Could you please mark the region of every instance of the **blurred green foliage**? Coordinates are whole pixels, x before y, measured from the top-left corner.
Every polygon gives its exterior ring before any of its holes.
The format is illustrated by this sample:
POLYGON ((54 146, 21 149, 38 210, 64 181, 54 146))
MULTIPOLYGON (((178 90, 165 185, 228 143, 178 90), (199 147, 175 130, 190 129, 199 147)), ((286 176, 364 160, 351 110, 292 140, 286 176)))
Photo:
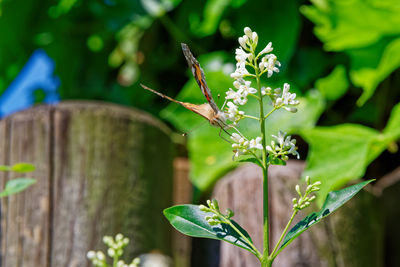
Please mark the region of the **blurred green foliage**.
MULTIPOLYGON (((218 137, 218 129, 205 126, 202 118, 175 104, 169 104, 139 87, 140 82, 180 100, 201 104, 206 101, 192 78, 180 49, 180 42, 187 43, 204 68, 207 80, 215 98, 221 106, 227 89, 232 86, 233 80, 228 76, 234 67, 234 50, 245 26, 249 26, 260 35, 260 48, 272 40, 275 53, 282 64, 281 72, 268 80, 268 87, 282 87, 284 82, 289 82, 302 103, 296 116, 285 112, 274 114, 266 125, 268 134, 274 134, 280 129, 299 135, 309 144, 306 172, 323 181, 325 192, 364 175, 368 166, 388 147, 393 152, 397 151, 399 116, 399 108, 393 109, 400 99, 400 4, 398 0, 315 0, 310 2, 299 0, 209 0, 205 1, 161 0, 43 0, 39 6, 34 0, 0 0, 0 92, 5 90, 36 48, 42 48, 56 61, 56 73, 61 79, 60 92, 62 99, 98 99, 137 107, 155 114, 159 114, 180 132, 194 131, 188 135, 188 150, 192 165, 191 177, 194 184, 202 191, 209 189, 219 177, 235 166, 230 145, 218 137)), ((239 126, 250 135, 256 134, 256 126, 250 122, 239 126)), ((250 102, 248 108, 255 104, 250 102)))

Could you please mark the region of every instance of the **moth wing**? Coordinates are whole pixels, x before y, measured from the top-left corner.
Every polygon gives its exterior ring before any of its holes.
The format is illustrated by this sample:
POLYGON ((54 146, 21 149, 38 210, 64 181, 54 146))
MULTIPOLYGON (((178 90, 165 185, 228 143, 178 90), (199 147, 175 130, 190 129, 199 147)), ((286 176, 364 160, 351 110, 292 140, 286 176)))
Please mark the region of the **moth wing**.
POLYGON ((200 65, 196 58, 194 57, 189 48, 186 44, 182 43, 181 44, 183 53, 186 59, 194 77, 200 88, 203 94, 206 98, 211 107, 214 111, 216 114, 220 111, 213 98, 210 90, 206 82, 204 72, 200 66, 200 65))
POLYGON ((180 102, 181 105, 190 110, 200 115, 206 119, 211 123, 216 114, 210 104, 206 103, 199 105, 189 103, 185 102, 180 102))
POLYGON ((173 102, 177 103, 190 110, 200 115, 206 119, 207 119, 210 123, 213 118, 215 114, 215 113, 212 107, 207 103, 199 105, 194 104, 186 102, 179 101, 172 98, 155 90, 148 87, 142 84, 140 85, 145 89, 154 93, 161 97, 169 100, 173 102))

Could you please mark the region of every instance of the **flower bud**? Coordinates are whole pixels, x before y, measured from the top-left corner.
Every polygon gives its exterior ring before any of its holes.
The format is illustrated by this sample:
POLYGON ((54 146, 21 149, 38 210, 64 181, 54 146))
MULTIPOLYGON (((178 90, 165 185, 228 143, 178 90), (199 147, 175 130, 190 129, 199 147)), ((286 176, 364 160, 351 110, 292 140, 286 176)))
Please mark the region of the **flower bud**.
POLYGON ((247 49, 246 44, 248 40, 248 38, 246 35, 242 37, 239 37, 239 41, 238 39, 240 45, 244 48, 246 49, 246 47, 247 49))
POLYGON ((98 258, 101 262, 102 261, 105 259, 105 256, 103 252, 99 251, 96 253, 97 260, 98 258))
POLYGON ((96 252, 94 251, 89 251, 87 254, 87 258, 91 260, 95 258, 96 256, 96 252))
POLYGON ((252 31, 249 27, 245 27, 244 30, 244 32, 248 38, 252 38, 252 31))
POLYGON ((219 205, 217 200, 215 199, 212 200, 212 204, 214 208, 214 209, 219 210, 219 205))
POLYGON ((229 218, 230 218, 234 216, 234 212, 230 209, 228 208, 226 211, 228 219, 229 218))
POLYGON ((199 205, 199 209, 202 211, 206 212, 210 209, 204 205, 200 204, 202 205, 199 205))
POLYGON ((110 257, 114 257, 115 255, 115 250, 111 248, 110 247, 107 251, 107 253, 110 257))
POLYGON ((297 183, 297 185, 295 187, 296 192, 301 196, 300 187, 297 183))
POLYGON ((252 39, 255 46, 257 45, 258 41, 258 36, 256 32, 252 32, 252 39))

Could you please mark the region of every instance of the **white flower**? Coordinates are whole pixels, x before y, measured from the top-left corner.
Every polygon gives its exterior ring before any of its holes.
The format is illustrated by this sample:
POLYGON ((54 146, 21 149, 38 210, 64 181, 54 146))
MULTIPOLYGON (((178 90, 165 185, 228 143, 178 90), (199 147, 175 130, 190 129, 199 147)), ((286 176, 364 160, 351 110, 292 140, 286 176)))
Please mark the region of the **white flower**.
POLYGON ((226 92, 227 96, 224 98, 228 100, 231 99, 232 99, 235 104, 239 105, 243 105, 247 103, 247 99, 245 95, 243 95, 243 92, 239 90, 240 91, 235 91, 231 89, 233 88, 229 88, 229 91, 226 92))
POLYGON ((275 141, 271 141, 271 145, 266 146, 266 150, 268 151, 270 155, 274 155, 274 157, 279 158, 279 157, 283 160, 287 160, 288 158, 287 154, 290 154, 295 155, 298 159, 300 158, 299 154, 296 150, 296 141, 295 139, 291 139, 291 136, 286 136, 286 132, 278 131, 278 136, 272 135, 272 137, 276 140, 277 144, 276 145, 275 141))
POLYGON ((249 74, 245 66, 245 62, 239 62, 236 64, 236 68, 235 72, 230 75, 232 78, 236 79, 240 79, 244 77, 244 76, 249 74))
POLYGON ((271 94, 271 90, 273 90, 269 87, 262 87, 261 89, 261 93, 264 97, 264 95, 268 95, 271 94))
POLYGON ((113 248, 109 248, 107 251, 107 253, 110 257, 114 257, 115 255, 115 250, 113 248))
POLYGON ((297 109, 293 107, 289 107, 288 105, 298 105, 300 101, 296 100, 295 101, 296 95, 294 92, 293 94, 289 92, 290 88, 290 84, 286 83, 285 82, 283 91, 281 94, 281 90, 282 89, 278 88, 274 90, 274 94, 271 98, 273 99, 273 105, 276 107, 282 107, 287 110, 291 112, 297 112, 297 109))
POLYGON ((245 35, 250 39, 252 39, 252 34, 253 34, 252 30, 248 27, 245 27, 244 30, 245 35))
POLYGON ((233 156, 238 157, 239 155, 246 154, 244 153, 248 152, 249 146, 249 141, 247 140, 243 137, 236 133, 234 133, 231 135, 231 139, 235 142, 232 145, 233 150, 234 148, 235 155, 233 156))
POLYGON ((237 61, 237 62, 241 63, 246 62, 247 59, 251 60, 252 59, 252 55, 251 53, 247 53, 241 48, 237 48, 235 52, 236 55, 235 58, 237 61))
POLYGON ((258 149, 262 150, 263 148, 262 144, 261 143, 262 138, 260 137, 258 137, 255 139, 250 140, 249 147, 251 149, 258 149))
POLYGON ((272 52, 273 50, 272 46, 272 42, 269 42, 267 45, 259 54, 260 55, 272 52))
POLYGON ((252 31, 249 27, 245 27, 244 30, 245 35, 241 38, 243 39, 239 39, 239 43, 243 46, 242 47, 246 49, 247 48, 242 45, 243 41, 245 43, 247 43, 247 40, 252 41, 249 43, 254 43, 252 44, 257 45, 258 41, 258 37, 257 33, 252 31), (246 36, 247 38, 247 39, 245 38, 246 36))
POLYGON ((258 91, 254 88, 250 87, 251 83, 252 82, 248 81, 242 80, 240 85, 239 86, 238 90, 243 92, 241 93, 246 96, 250 93, 250 94, 254 94, 258 91))
POLYGON ((275 71, 277 74, 279 71, 278 66, 279 68, 281 65, 279 61, 277 61, 277 57, 273 54, 269 54, 265 56, 264 56, 259 64, 259 66, 260 70, 264 72, 267 71, 267 75, 269 79, 275 71), (276 67, 277 65, 278 67, 276 67))
POLYGON ((245 49, 249 49, 247 47, 248 40, 249 40, 247 36, 245 34, 243 37, 239 37, 238 41, 241 46, 245 49))
POLYGON ((91 260, 95 258, 96 256, 96 252, 94 251, 89 251, 87 254, 87 258, 91 260))
POLYGON ((233 103, 232 102, 228 102, 227 105, 228 107, 226 112, 225 113, 228 119, 235 123, 235 124, 243 117, 244 113, 243 111, 239 111, 237 106, 233 103))
POLYGON ((282 94, 282 98, 283 100, 282 102, 286 105, 298 105, 299 103, 299 101, 294 99, 296 98, 296 93, 291 94, 290 92, 289 94, 290 86, 287 82, 286 84, 285 82, 284 87, 282 94))
POLYGON ((103 261, 105 258, 105 256, 103 252, 99 251, 96 253, 96 258, 101 261, 103 261))
POLYGON ((231 138, 234 142, 239 143, 242 138, 240 135, 236 133, 232 133, 231 138))

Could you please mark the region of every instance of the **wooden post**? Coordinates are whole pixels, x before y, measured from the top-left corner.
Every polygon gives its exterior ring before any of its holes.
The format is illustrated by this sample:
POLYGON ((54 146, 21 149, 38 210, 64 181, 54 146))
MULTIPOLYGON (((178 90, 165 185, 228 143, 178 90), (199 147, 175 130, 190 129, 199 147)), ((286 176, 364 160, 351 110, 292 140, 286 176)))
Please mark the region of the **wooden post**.
MULTIPOLYGON (((303 233, 280 254, 274 262, 273 267, 299 266, 316 267, 324 266, 351 267, 373 266, 378 267, 383 266, 383 222, 379 202, 375 196, 363 190, 354 198, 332 215, 303 233)), ((235 213, 234 219, 247 230, 256 246, 261 250, 262 242, 262 176, 261 169, 255 165, 248 164, 240 167, 226 176, 217 183, 213 196, 219 201, 221 209, 231 208, 235 213)), ((270 216, 272 245, 275 245, 291 214, 292 199, 295 195, 294 188, 298 182, 304 166, 302 161, 289 161, 287 166, 271 166, 269 172, 270 216)), ((260 266, 257 258, 250 253, 225 242, 221 242, 220 253, 220 267, 247 267, 260 266)), ((295 222, 306 216, 304 213, 299 215, 295 222)), ((306 210, 307 214, 312 211, 306 210)))
MULTIPOLYGON (((38 169, 28 175, 38 179, 38 183, 22 193, 1 200, 1 262, 3 267, 14 266, 29 267, 90 266, 85 256, 88 250, 105 250, 101 239, 105 235, 123 234, 131 239, 127 250, 129 257, 153 251, 171 255, 171 228, 163 217, 162 210, 172 204, 173 149, 168 128, 157 120, 142 112, 112 104, 96 102, 66 102, 53 106, 39 106, 13 115, 0 122, 0 163, 9 164, 23 161, 33 163, 38 169)), ((3 174, 3 183, 10 178, 14 178, 16 174, 3 174)))

